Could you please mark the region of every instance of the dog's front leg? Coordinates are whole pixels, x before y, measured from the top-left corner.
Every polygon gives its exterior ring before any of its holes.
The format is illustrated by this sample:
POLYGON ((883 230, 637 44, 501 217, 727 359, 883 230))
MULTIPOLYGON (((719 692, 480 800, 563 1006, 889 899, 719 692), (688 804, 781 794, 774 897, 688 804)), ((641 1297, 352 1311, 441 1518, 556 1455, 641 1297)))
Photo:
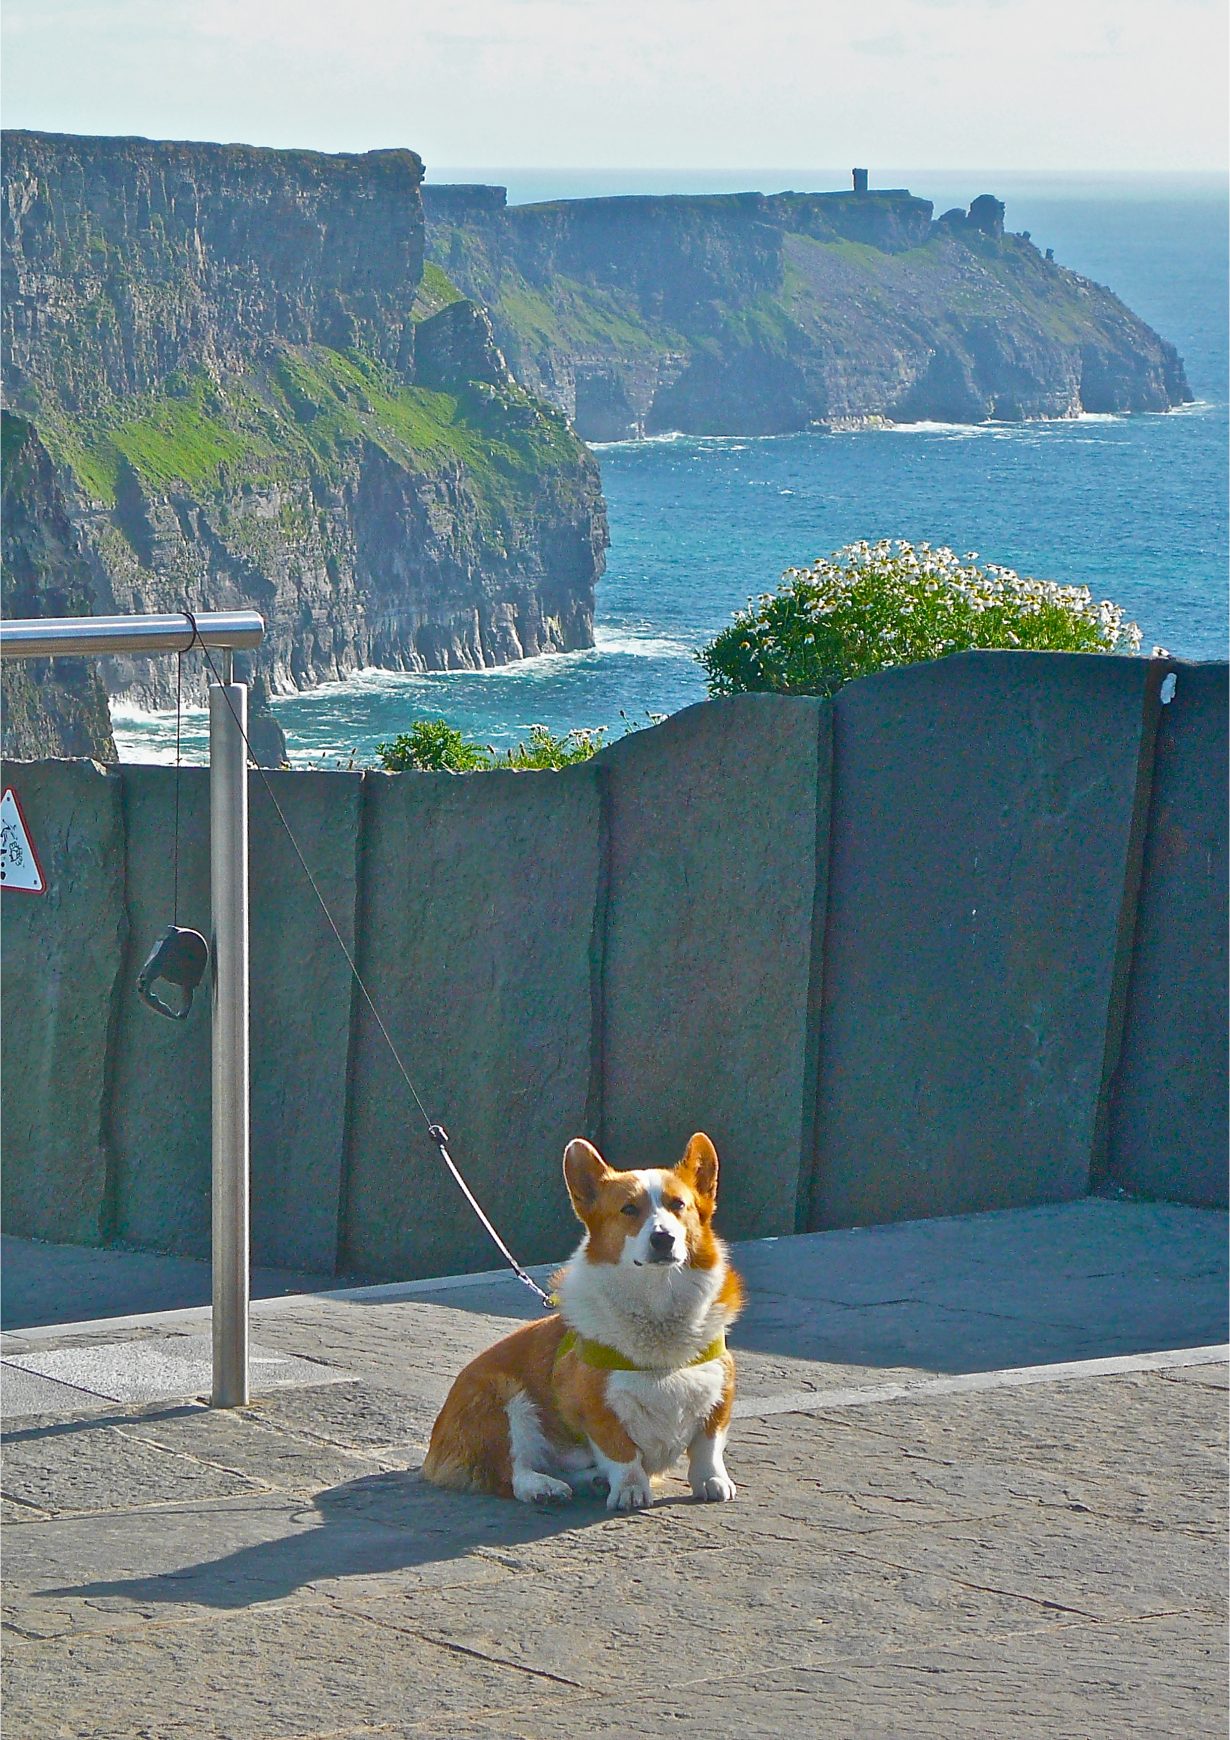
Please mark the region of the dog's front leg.
POLYGON ((733 1372, 731 1368, 723 1398, 696 1432, 689 1445, 689 1479, 694 1497, 699 1500, 713 1502, 729 1501, 735 1497, 737 1490, 724 1465, 724 1452, 734 1395, 733 1372))
POLYGON ((613 1412, 603 1406, 599 1415, 586 1421, 586 1429, 597 1466, 609 1485, 606 1507, 611 1510, 631 1510, 646 1507, 652 1502, 651 1484, 644 1467, 640 1450, 613 1412))

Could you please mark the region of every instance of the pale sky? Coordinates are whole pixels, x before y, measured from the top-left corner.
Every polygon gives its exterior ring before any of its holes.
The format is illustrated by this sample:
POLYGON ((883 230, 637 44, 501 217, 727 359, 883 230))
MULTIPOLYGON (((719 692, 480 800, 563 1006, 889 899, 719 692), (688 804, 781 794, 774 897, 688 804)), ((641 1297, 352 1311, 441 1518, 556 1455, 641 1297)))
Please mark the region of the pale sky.
POLYGON ((3 32, 4 125, 60 131, 245 142, 336 151, 408 145, 432 164, 711 168, 749 165, 862 163, 1049 171, 1220 170, 1227 160, 1227 26, 1224 0, 724 0, 263 0, 5 0, 3 32))

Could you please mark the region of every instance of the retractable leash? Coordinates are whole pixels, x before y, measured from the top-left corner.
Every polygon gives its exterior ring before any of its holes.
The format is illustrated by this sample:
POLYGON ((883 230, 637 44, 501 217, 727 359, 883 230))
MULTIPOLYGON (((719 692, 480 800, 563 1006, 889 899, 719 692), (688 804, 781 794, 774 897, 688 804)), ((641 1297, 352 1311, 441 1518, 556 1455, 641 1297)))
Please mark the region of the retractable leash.
MULTIPOLYGON (((330 912, 263 768, 252 758, 256 770, 322 912, 348 965, 353 978, 426 1125, 428 1134, 435 1144, 444 1163, 485 1230, 515 1275, 537 1298, 544 1310, 555 1311, 555 1302, 515 1259, 478 1201, 449 1152, 449 1139, 445 1129, 432 1121, 404 1064, 390 1033, 359 972, 352 954, 330 912)), ((223 696, 250 757, 252 748, 226 689, 222 684, 223 696)), ((202 643, 203 657, 216 681, 222 683, 208 650, 202 643)), ((195 621, 188 617, 196 634, 195 621)))
POLYGON ((555 1302, 516 1261, 476 1199, 449 1153, 447 1132, 440 1125, 429 1125, 428 1133, 436 1144, 443 1160, 483 1226, 519 1280, 537 1296, 544 1309, 552 1311, 556 1309, 555 1302))

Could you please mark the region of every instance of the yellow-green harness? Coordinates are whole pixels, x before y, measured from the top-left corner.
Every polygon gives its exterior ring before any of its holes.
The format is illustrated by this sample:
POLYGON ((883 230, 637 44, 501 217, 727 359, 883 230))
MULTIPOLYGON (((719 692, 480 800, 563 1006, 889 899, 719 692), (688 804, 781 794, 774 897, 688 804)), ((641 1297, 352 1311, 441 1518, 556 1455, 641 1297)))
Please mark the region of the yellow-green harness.
POLYGON ((684 1369, 718 1359, 726 1353, 725 1334, 720 1334, 705 1348, 681 1368, 657 1368, 638 1365, 610 1346, 578 1335, 576 1331, 568 1329, 562 1338, 556 1353, 556 1361, 569 1351, 574 1351, 582 1361, 592 1367, 604 1370, 642 1372, 663 1372, 667 1369, 684 1369))

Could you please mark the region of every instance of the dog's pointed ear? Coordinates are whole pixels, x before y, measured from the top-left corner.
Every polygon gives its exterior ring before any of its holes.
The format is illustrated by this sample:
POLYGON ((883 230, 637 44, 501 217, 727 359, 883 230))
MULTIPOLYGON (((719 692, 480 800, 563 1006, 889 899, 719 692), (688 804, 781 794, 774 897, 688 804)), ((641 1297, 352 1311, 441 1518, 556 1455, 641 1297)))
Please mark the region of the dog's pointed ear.
POLYGON ((718 1159, 713 1142, 702 1132, 696 1132, 690 1139, 683 1158, 677 1169, 681 1176, 690 1183, 697 1196, 708 1204, 710 1209, 716 1204, 717 1193, 718 1159))
POLYGON ((564 1175, 575 1212, 582 1220, 595 1203, 601 1184, 613 1174, 595 1147, 585 1140, 577 1138, 570 1142, 565 1150, 563 1162, 564 1175))

